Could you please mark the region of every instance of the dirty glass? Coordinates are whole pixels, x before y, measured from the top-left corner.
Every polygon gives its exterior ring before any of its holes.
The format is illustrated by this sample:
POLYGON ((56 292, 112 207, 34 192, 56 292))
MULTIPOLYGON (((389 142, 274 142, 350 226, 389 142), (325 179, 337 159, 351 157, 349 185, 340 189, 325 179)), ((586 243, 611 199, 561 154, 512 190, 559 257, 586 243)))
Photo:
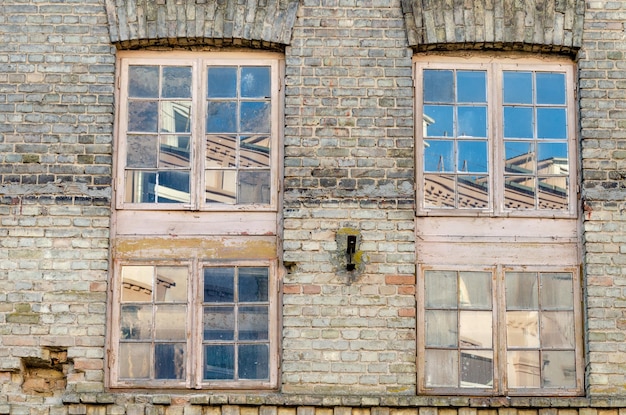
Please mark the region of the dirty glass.
POLYGON ((576 387, 576 360, 574 351, 543 351, 542 356, 543 381, 544 387, 551 387, 572 388, 576 387))
POLYGON ((205 359, 203 378, 207 380, 230 380, 234 379, 235 371, 235 356, 234 345, 231 344, 227 345, 204 345, 204 361, 205 359))
POLYGON ((204 269, 204 302, 234 302, 235 273, 235 269, 231 267, 208 267, 204 269))
POLYGON ((456 347, 458 343, 458 330, 457 313, 456 311, 434 310, 426 310, 425 315, 426 345, 428 347, 456 347))
POLYGON ((158 101, 130 101, 128 104, 128 131, 133 132, 157 132, 158 110, 158 101))
POLYGON ((541 301, 543 309, 549 310, 553 309, 560 310, 569 310, 573 309, 573 288, 572 273, 542 273, 541 276, 542 282, 541 301))
POLYGON ((492 292, 491 283, 492 277, 491 273, 485 272, 479 272, 465 271, 459 273, 459 305, 464 309, 491 309, 492 303, 492 292))
POLYGON ((240 302, 264 302, 268 301, 269 295, 269 269, 265 267, 241 267, 239 270, 239 278, 238 293, 240 302))
POLYGON ((161 304, 156 306, 155 317, 155 339, 160 340, 184 340, 186 337, 186 331, 187 309, 186 305, 177 305, 161 304))
POLYGON ((425 351, 425 383, 427 387, 458 387, 459 383, 459 358, 457 350, 440 350, 433 349, 425 351))
POLYGON ((540 346, 539 335, 539 313, 536 311, 508 311, 506 314, 507 336, 507 346, 510 348, 537 348, 540 346))
POLYGON ((207 114, 206 131, 209 133, 232 133, 237 132, 237 103, 235 102, 209 101, 207 105, 207 114))
POLYGON ((157 98, 159 95, 159 66, 150 66, 130 65, 128 71, 129 82, 128 91, 129 98, 157 98))
POLYGON ((262 66, 257 67, 251 66, 253 67, 241 67, 241 96, 245 98, 270 98, 270 67, 262 66))
POLYGON ((204 335, 204 340, 235 340, 235 310, 233 306, 212 306, 210 307, 204 307, 204 313, 203 317, 204 327, 203 331, 204 335))
POLYGON ((237 197, 237 202, 240 204, 270 204, 271 174, 269 170, 240 170, 238 183, 239 187, 237 197))
POLYGON ((473 347, 485 349, 492 349, 493 339, 492 329, 493 327, 493 319, 491 311, 473 311, 465 310, 459 312, 459 342, 462 347, 473 347))
POLYGON ((507 356, 507 381, 509 388, 537 388, 541 387, 540 365, 540 357, 539 351, 508 351, 507 356))
POLYGON ((186 375, 185 366, 185 343, 157 343, 155 346, 155 379, 165 379, 180 380, 185 379, 186 375))
POLYGON ((238 363, 239 377, 240 379, 261 380, 265 380, 269 378, 269 348, 268 344, 243 344, 239 346, 238 353, 238 363))
POLYGON ((457 273, 453 271, 448 271, 430 270, 425 272, 425 300, 427 308, 439 308, 454 309, 457 305, 457 273))
POLYGON ((505 277, 506 281, 506 304, 507 310, 533 310, 538 308, 538 277, 536 273, 526 272, 507 272, 505 277))
POLYGON ((150 347, 151 347, 149 343, 121 343, 118 360, 119 379, 149 379, 151 366, 150 360, 151 358, 150 347))
POLYGON ((167 66, 163 68, 162 78, 163 76, 161 96, 164 98, 191 98, 192 82, 192 72, 191 67, 185 67, 167 66))
POLYGON ((239 340, 267 340, 269 335, 268 320, 269 315, 267 306, 241 306, 238 311, 238 320, 239 340))
POLYGON ((207 97, 212 98, 235 98, 237 95, 237 67, 209 67, 207 72, 208 76, 207 97))

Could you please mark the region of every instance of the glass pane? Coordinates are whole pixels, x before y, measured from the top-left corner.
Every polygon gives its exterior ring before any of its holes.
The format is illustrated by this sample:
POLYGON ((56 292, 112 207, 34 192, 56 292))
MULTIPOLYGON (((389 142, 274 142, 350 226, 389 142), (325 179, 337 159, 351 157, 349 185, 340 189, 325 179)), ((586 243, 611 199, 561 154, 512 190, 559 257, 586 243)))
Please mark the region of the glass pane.
POLYGON ((240 170, 239 175, 239 191, 238 204, 252 204, 254 203, 265 204, 270 204, 270 187, 271 175, 269 170, 240 170))
POLYGON ((206 135, 205 167, 236 167, 236 136, 216 135, 206 135))
POLYGON ((219 306, 217 307, 204 307, 203 324, 204 340, 234 340, 235 326, 235 320, 234 307, 228 306, 219 306))
POLYGON ((182 136, 166 135, 160 137, 159 168, 189 168, 191 155, 190 152, 190 136, 182 136))
POLYGON ((549 177, 547 178, 538 178, 539 190, 539 209, 559 209, 563 210, 568 208, 568 177, 549 177))
POLYGON ((492 346, 492 330, 493 324, 491 311, 460 311, 459 316, 459 342, 462 347, 491 348, 492 346))
POLYGON ((268 302, 268 292, 269 270, 265 267, 243 267, 239 269, 239 281, 238 288, 239 302, 268 302))
POLYGON ((159 66, 129 66, 128 71, 129 75, 128 96, 134 98, 158 98, 159 76, 159 66))
POLYGON ((158 173, 158 178, 159 184, 154 188, 158 196, 157 201, 160 203, 190 203, 190 176, 189 172, 179 171, 164 171, 158 173))
POLYGON ((507 368, 508 388, 539 388, 541 385, 540 378, 539 351, 507 351, 507 368))
POLYGON ((160 124, 160 132, 167 133, 187 133, 191 131, 191 101, 166 101, 161 103, 160 124))
POLYGON ((240 107, 241 114, 240 115, 240 124, 241 126, 239 131, 251 133, 270 133, 270 102, 241 102, 240 107))
POLYGON ((425 383, 427 387, 457 387, 459 382, 458 365, 458 352, 455 350, 425 350, 425 383))
POLYGON ((187 308, 183 305, 156 305, 155 322, 155 339, 160 340, 185 340, 186 336, 186 320, 187 308))
POLYGON ((550 309, 573 310, 573 296, 572 273, 543 273, 541 276, 542 283, 541 298, 541 303, 542 309, 550 309))
POLYGON ((565 73, 536 73, 537 95, 537 104, 549 104, 564 105, 566 101, 565 86, 565 73))
POLYGON ((213 203, 236 204, 237 175, 236 171, 228 170, 209 170, 205 172, 205 199, 206 203, 213 203))
POLYGON ((492 277, 491 273, 485 272, 460 272, 459 303, 460 307, 467 309, 491 309, 492 299, 491 281, 492 277))
POLYGON ((212 98, 237 97, 237 67, 208 67, 208 90, 207 97, 212 98))
POLYGON ((450 208, 455 208, 455 180, 453 176, 430 175, 425 175, 424 192, 425 207, 450 208))
POLYGON ((511 173, 530 174, 534 174, 535 170, 535 163, 534 144, 530 142, 506 141, 504 142, 505 150, 505 171, 511 173))
POLYGON ((165 98, 191 98, 191 92, 192 72, 191 67, 164 67, 163 71, 162 92, 161 96, 165 98))
POLYGON ((150 348, 150 344, 146 343, 121 343, 119 353, 119 367, 118 365, 120 379, 148 379, 150 376, 150 363, 151 357, 150 348))
POLYGON ((454 86, 453 71, 449 70, 424 70, 423 74, 424 102, 433 102, 450 103, 454 102, 454 86))
POLYGON ((467 102, 482 103, 486 102, 486 72, 482 71, 457 71, 457 102, 467 102))
POLYGON ((189 271, 187 267, 182 267, 157 267, 157 284, 156 301, 165 302, 187 302, 187 279, 189 271))
POLYGON ((240 307, 238 315, 238 336, 240 340, 266 340, 269 338, 268 331, 268 306, 248 306, 246 307, 240 307))
POLYGON ((504 137, 509 138, 533 138, 534 136, 533 109, 526 107, 504 107, 504 137))
POLYGON ((534 177, 512 176, 505 176, 505 207, 508 209, 535 209, 535 192, 536 190, 534 177))
POLYGON ((534 310, 538 309, 538 287, 537 274, 535 273, 519 272, 507 272, 505 276, 506 280, 506 310, 534 310))
POLYGON ((488 168, 487 141, 464 141, 458 140, 458 158, 457 167, 459 172, 472 173, 487 173, 489 169, 488 168))
POLYGON ((244 136, 240 138, 240 167, 270 167, 270 137, 265 135, 255 135, 251 136, 244 136))
POLYGON ((430 137, 454 137, 454 117, 453 113, 454 107, 447 105, 446 106, 440 105, 424 105, 424 110, 426 126, 426 132, 425 136, 430 137))
POLYGON ((148 305, 141 306, 137 305, 121 305, 120 328, 120 338, 123 339, 142 340, 151 339, 152 335, 152 306, 148 305))
POLYGON ((490 351, 468 350, 461 351, 461 387, 474 388, 493 388, 493 353, 490 351))
POLYGON ((207 103, 207 114, 206 131, 209 133, 216 133, 225 132, 223 133, 237 132, 237 112, 236 110, 237 106, 236 102, 223 102, 211 101, 207 103))
POLYGON ((239 377, 241 379, 269 379, 269 347, 265 344, 253 344, 249 345, 239 345, 238 361, 239 377))
POLYGON ((182 344, 155 344, 155 379, 185 379, 185 345, 181 343, 182 344))
POLYGON ((539 314, 535 311, 509 311, 506 313, 507 333, 507 345, 509 348, 522 347, 539 347, 539 314))
POLYGON ((427 347, 456 347, 458 343, 457 314, 456 311, 427 310, 425 313, 425 324, 426 336, 425 343, 427 347))
POLYGON ((504 93, 504 103, 530 104, 533 103, 533 95, 532 72, 524 72, 506 71, 503 73, 504 93))
POLYGON ((457 276, 456 272, 450 271, 425 271, 425 297, 426 307, 433 308, 456 308, 457 304, 457 276))
POLYGON ((203 378, 207 380, 234 379, 234 345, 205 345, 204 349, 205 361, 203 378))
POLYGON ((575 347, 574 328, 574 317, 573 312, 564 311, 552 312, 546 312, 541 313, 541 343, 543 348, 563 348, 572 349, 575 347))
POLYGON ((489 180, 488 176, 458 176, 458 208, 488 208, 489 204, 489 180))
POLYGON ((540 142, 538 145, 538 157, 539 163, 538 174, 562 174, 566 175, 569 173, 568 154, 567 143, 550 143, 540 142))
POLYGON ((542 354, 542 362, 544 387, 559 387, 572 388, 576 387, 576 368, 575 355, 574 351, 544 351, 542 354))
POLYGON ((130 203, 155 203, 155 189, 157 178, 157 172, 131 171, 126 171, 125 192, 125 202, 130 203))
POLYGON ((208 267, 204 269, 204 302, 234 302, 234 268, 230 267, 208 267))
POLYGON ((157 132, 158 104, 156 101, 130 101, 128 104, 128 132, 157 132))
POLYGON ((424 149, 424 172, 455 172, 454 141, 450 140, 430 140, 425 144, 427 144, 424 149))
POLYGON ((132 168, 157 168, 158 152, 158 147, 157 143, 158 137, 155 135, 129 135, 126 140, 127 142, 127 155, 126 166, 132 168))
POLYGON ((567 127, 566 110, 563 108, 537 108, 537 137, 541 139, 567 139, 567 127))
POLYGON ((152 298, 154 271, 154 266, 123 266, 121 270, 122 284, 122 302, 151 302, 152 298))
POLYGON ((270 67, 241 67, 241 97, 249 98, 252 97, 259 98, 257 97, 270 98, 270 67))
POLYGON ((482 106, 478 107, 466 107, 458 107, 458 137, 487 137, 487 118, 486 107, 482 106))

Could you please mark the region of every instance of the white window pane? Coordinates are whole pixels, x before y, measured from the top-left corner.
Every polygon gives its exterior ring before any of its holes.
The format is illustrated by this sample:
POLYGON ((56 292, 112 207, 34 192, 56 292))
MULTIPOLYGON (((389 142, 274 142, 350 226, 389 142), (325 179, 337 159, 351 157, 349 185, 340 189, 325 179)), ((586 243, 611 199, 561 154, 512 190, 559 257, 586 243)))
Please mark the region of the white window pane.
POLYGON ((493 326, 492 315, 492 311, 459 311, 459 343, 462 347, 491 348, 493 343, 493 335, 492 330, 493 326))
POLYGON ((472 388, 493 388, 493 352, 489 351, 471 350, 461 350, 461 387, 472 388))
POLYGON ((545 387, 562 388, 572 388, 576 387, 576 360, 574 351, 544 351, 542 354, 542 359, 543 381, 545 387))
POLYGON ((160 344, 155 344, 155 379, 184 379, 186 375, 185 366, 185 343, 162 343, 160 344))
POLYGON ((431 308, 451 308, 453 309, 457 307, 457 273, 453 271, 438 271, 430 270, 425 272, 425 297, 426 307, 431 308))
POLYGON ((241 67, 241 96, 247 98, 270 98, 270 89, 271 85, 270 80, 270 67, 241 67))
POLYGON ((155 340, 185 340, 186 336, 186 323, 187 307, 183 305, 157 305, 155 315, 155 340))
POLYGON ((169 67, 163 67, 162 91, 161 96, 165 98, 191 98, 192 67, 181 67, 171 66, 169 67))
POLYGON ((458 343, 458 330, 457 315, 456 311, 430 310, 425 311, 425 324, 426 336, 425 343, 427 347, 457 347, 458 343))
POLYGON ((424 105, 423 109, 425 116, 428 116, 425 137, 454 137, 455 134, 454 129, 454 106, 448 105, 424 105))
POLYGON ((152 312, 153 309, 151 305, 129 305, 121 305, 120 322, 120 338, 124 340, 148 340, 152 338, 152 323, 153 325, 152 312))
POLYGON ((128 96, 134 98, 157 98, 159 95, 158 85, 159 86, 159 66, 142 66, 130 65, 128 71, 129 82, 128 87, 128 96))
POLYGON ((541 385, 540 365, 539 356, 539 351, 508 351, 507 352, 507 370, 508 388, 539 388, 541 385))
POLYGON ((120 346, 118 360, 119 379, 148 379, 150 376, 150 364, 151 356, 149 343, 121 343, 120 346))
POLYGON ((425 383, 427 387, 458 387, 459 383, 458 362, 458 350, 425 350, 425 383))
POLYGON ((573 312, 562 311, 554 312, 543 311, 541 315, 541 343, 543 348, 557 348, 572 349, 575 347, 574 324, 574 316, 573 312))
POLYGON ((203 378, 206 380, 230 380, 234 379, 235 371, 235 358, 234 345, 205 345, 204 350, 204 365, 203 378))
POLYGON ((539 337, 539 314, 535 311, 508 311, 506 314, 507 336, 507 345, 509 348, 526 347, 537 348, 540 346, 539 337))
POLYGON ((449 70, 424 70, 423 74, 424 94, 424 102, 447 103, 452 103, 455 101, 454 88, 454 80, 453 71, 449 70))
POLYGON ((253 379, 264 380, 269 378, 269 348, 267 344, 244 344, 239 346, 238 351, 238 361, 239 379, 253 379))

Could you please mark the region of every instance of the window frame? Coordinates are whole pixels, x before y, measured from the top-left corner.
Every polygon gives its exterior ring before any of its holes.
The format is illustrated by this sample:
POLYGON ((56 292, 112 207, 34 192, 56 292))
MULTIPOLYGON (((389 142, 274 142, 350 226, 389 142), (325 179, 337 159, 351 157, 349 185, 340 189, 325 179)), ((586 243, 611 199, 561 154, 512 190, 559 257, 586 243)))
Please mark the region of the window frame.
MULTIPOLYGON (((276 389, 278 380, 278 360, 279 352, 278 337, 279 327, 278 302, 279 281, 275 277, 277 273, 277 259, 259 260, 217 260, 213 261, 195 258, 182 258, 178 259, 158 260, 127 259, 115 261, 111 286, 112 305, 110 315, 111 322, 108 361, 110 373, 110 388, 137 389, 208 389, 231 390, 276 389), (123 281, 122 280, 122 267, 127 266, 142 266, 140 265, 159 266, 187 266, 189 270, 187 289, 187 312, 186 345, 187 355, 185 359, 186 377, 182 380, 162 380, 141 378, 136 380, 120 379, 119 365, 121 338, 120 334, 123 281), (202 379, 204 358, 202 329, 203 323, 203 307, 202 288, 203 270, 207 267, 268 267, 268 341, 269 347, 268 380, 219 380, 207 381, 202 379)), ((155 362, 150 360, 150 365, 155 362)))
POLYGON ((120 210, 187 211, 277 211, 279 206, 280 150, 282 87, 281 76, 283 72, 283 57, 281 53, 256 51, 234 52, 139 51, 118 51, 117 93, 116 126, 116 141, 114 159, 115 208, 120 210), (203 146, 205 145, 206 129, 206 103, 207 71, 210 66, 266 66, 270 67, 271 94, 270 101, 270 200, 268 204, 255 203, 245 204, 207 203, 204 199, 204 189, 205 175, 203 146), (192 94, 191 92, 193 126, 190 133, 192 144, 190 167, 190 203, 134 203, 125 201, 126 141, 128 133, 128 113, 127 109, 129 72, 128 68, 132 65, 183 66, 192 66, 192 94))
POLYGON ((579 195, 579 168, 576 99, 576 77, 575 64, 567 58, 550 56, 542 57, 530 57, 524 54, 503 56, 477 53, 470 56, 452 56, 448 54, 428 54, 418 55, 413 58, 416 118, 415 123, 416 144, 415 148, 416 166, 416 215, 421 216, 527 217, 576 218, 578 214, 577 202, 579 195), (424 156, 423 101, 423 72, 426 69, 486 70, 488 160, 490 168, 488 173, 489 187, 489 207, 482 209, 425 207, 424 180, 425 173, 423 167, 424 156), (561 72, 565 74, 566 86, 565 85, 566 98, 569 170, 568 208, 564 210, 536 209, 506 209, 504 205, 504 147, 503 126, 502 73, 507 70, 542 72, 561 72))
MULTIPOLYGON (((417 331, 418 393, 429 395, 463 395, 496 396, 579 396, 584 393, 584 372, 582 306, 580 270, 576 267, 564 266, 543 266, 537 265, 527 266, 498 264, 500 265, 418 265, 417 291, 417 331), (557 387, 553 388, 510 388, 507 384, 506 300, 505 291, 505 272, 525 272, 548 273, 566 272, 572 274, 572 287, 574 322, 574 347, 576 371, 575 380, 576 384, 574 388, 557 387), (493 370, 494 389, 459 387, 438 387, 426 386, 426 370, 425 361, 426 341, 425 313, 426 309, 425 294, 425 275, 427 271, 450 271, 456 273, 470 271, 492 272, 492 276, 493 338, 492 342, 494 359, 493 370)), ((540 352, 547 348, 539 348, 540 352)))

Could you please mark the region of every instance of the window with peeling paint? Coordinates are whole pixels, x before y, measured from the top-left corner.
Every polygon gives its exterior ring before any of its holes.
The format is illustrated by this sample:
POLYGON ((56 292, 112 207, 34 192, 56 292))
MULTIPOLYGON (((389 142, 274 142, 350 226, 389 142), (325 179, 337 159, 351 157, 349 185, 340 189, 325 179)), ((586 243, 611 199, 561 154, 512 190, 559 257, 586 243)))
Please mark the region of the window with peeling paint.
POLYGON ((115 208, 112 215, 110 320, 108 354, 108 386, 115 388, 190 389, 276 389, 278 378, 278 315, 280 204, 282 97, 280 78, 284 72, 282 54, 241 50, 234 52, 118 51, 118 102, 116 148, 115 208))
POLYGON ((416 124, 416 246, 418 274, 416 296, 418 315, 417 337, 418 391, 425 394, 516 396, 582 395, 584 388, 583 340, 579 269, 582 261, 578 201, 578 169, 575 91, 575 64, 564 57, 476 52, 464 55, 435 53, 416 55, 414 61, 416 124))

